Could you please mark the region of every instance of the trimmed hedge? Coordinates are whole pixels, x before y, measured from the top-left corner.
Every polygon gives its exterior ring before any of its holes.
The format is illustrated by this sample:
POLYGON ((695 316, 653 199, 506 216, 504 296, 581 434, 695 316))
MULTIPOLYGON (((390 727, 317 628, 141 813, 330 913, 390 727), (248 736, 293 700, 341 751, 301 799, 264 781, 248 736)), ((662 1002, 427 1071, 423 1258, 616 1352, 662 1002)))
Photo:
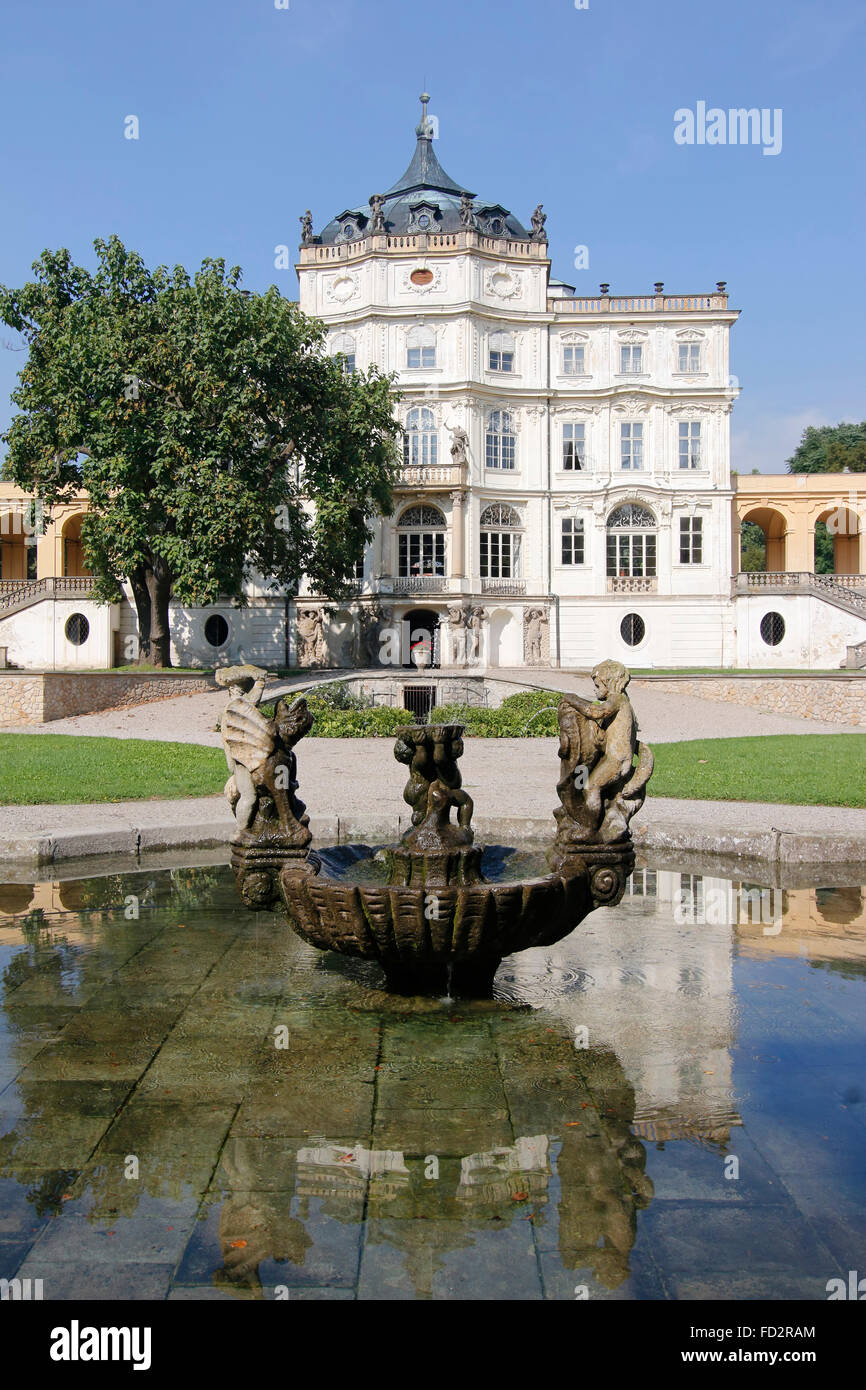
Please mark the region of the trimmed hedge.
POLYGON ((431 723, 459 723, 464 724, 467 736, 495 738, 514 737, 545 737, 558 736, 557 706, 561 697, 560 693, 547 691, 525 691, 506 697, 498 709, 477 708, 458 704, 438 706, 433 709, 430 719, 431 723))
MULTIPOLYGON (((557 737, 558 731, 556 708, 562 694, 554 691, 525 691, 506 697, 498 709, 477 708, 457 703, 433 707, 429 723, 463 723, 467 737, 503 738, 508 737, 557 737)), ((336 688, 326 694, 307 693, 307 704, 316 721, 309 737, 391 737, 401 725, 414 723, 414 717, 407 709, 384 706, 362 707, 360 697, 348 697, 353 703, 348 707, 343 706, 343 692, 336 688)), ((266 717, 273 718, 274 704, 270 703, 260 707, 266 717)))

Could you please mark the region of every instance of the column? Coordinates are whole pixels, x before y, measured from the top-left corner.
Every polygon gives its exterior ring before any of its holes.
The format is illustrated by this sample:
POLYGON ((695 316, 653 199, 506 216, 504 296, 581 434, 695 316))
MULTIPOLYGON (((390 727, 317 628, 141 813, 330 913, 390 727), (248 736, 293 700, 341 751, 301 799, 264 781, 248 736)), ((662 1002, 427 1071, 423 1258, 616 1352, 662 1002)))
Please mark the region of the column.
POLYGON ((464 541, 465 517, 464 511, 465 491, 457 490, 450 493, 450 497, 452 504, 452 535, 451 558, 451 576, 460 579, 465 578, 464 541))

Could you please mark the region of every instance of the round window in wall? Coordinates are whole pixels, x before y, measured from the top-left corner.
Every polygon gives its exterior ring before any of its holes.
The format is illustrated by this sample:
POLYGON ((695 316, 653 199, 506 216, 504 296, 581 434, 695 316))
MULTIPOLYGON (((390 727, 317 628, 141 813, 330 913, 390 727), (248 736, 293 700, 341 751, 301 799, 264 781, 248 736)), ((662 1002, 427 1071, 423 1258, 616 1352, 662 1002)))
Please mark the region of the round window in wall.
POLYGON ((213 614, 205 621, 204 634, 207 641, 212 647, 221 647, 227 641, 229 634, 229 628, 226 619, 220 614, 213 614))
POLYGON ((86 616, 76 612, 70 616, 65 625, 65 635, 68 641, 76 646, 81 646, 87 641, 89 634, 89 622, 86 616))
POLYGON ((784 619, 779 613, 769 612, 762 619, 760 625, 760 634, 764 643, 771 646, 777 646, 783 639, 786 631, 784 619))
POLYGON ((628 646, 635 647, 643 641, 645 634, 645 624, 642 618, 636 614, 628 614, 623 619, 620 625, 620 632, 623 640, 628 646))

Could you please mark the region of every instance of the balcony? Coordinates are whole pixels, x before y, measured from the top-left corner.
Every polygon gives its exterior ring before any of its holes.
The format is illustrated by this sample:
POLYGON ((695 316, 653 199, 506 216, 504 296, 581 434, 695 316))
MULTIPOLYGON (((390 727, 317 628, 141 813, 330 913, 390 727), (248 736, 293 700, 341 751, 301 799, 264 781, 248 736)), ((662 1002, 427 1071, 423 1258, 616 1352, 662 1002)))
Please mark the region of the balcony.
POLYGON ((397 596, 446 594, 452 592, 451 579, 447 576, 421 576, 399 577, 383 576, 378 583, 378 592, 397 596))
POLYGON ((787 571, 761 572, 742 572, 733 577, 732 591, 734 596, 752 594, 772 595, 807 594, 824 599, 845 611, 866 617, 866 575, 833 574, 787 571))
POLYGON ((495 578, 481 578, 481 592, 485 594, 507 596, 516 596, 526 594, 526 581, 519 579, 495 578))
POLYGON ((401 468, 398 475, 397 487, 423 488, 442 490, 460 486, 465 483, 465 469, 461 466, 445 464, 429 466, 410 466, 401 468))
POLYGON ((639 576, 607 576, 607 593, 612 594, 649 594, 658 592, 658 584, 657 577, 639 576))

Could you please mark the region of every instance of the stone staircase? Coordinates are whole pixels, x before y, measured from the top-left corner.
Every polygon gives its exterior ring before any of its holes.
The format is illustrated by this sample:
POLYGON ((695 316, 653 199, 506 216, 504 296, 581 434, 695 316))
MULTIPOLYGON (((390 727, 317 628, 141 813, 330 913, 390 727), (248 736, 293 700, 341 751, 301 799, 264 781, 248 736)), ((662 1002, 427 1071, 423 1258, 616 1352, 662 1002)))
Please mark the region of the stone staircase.
POLYGON ((758 594, 773 595, 807 594, 822 599, 847 612, 866 619, 866 575, 830 575, 794 571, 788 572, 744 572, 735 576, 733 583, 733 596, 758 594))
POLYGON ((10 580, 0 581, 0 620, 45 599, 65 599, 81 597, 89 597, 93 589, 95 581, 92 577, 60 577, 37 580, 10 580))

